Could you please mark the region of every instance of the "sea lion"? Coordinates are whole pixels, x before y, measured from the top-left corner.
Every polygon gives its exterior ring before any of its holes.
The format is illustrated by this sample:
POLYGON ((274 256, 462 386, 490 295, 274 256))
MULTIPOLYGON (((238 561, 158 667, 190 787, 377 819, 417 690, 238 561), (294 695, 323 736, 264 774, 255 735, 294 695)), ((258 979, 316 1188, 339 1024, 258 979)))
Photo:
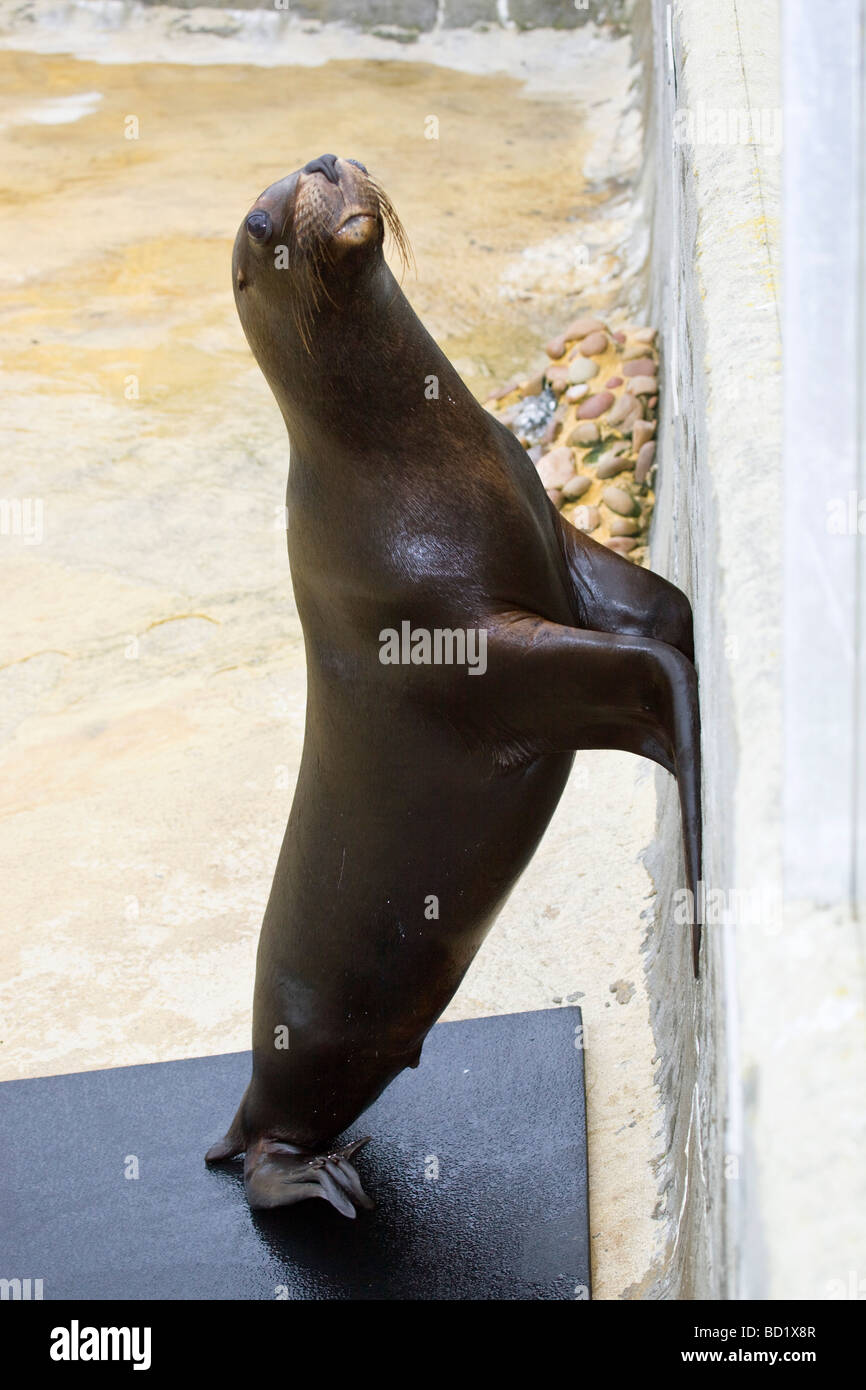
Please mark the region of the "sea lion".
POLYGON ((324 1197, 348 1217, 369 1203, 350 1159, 363 1140, 339 1150, 332 1145, 405 1066, 417 1066, 425 1037, 454 994, 512 887, 533 853, 562 793, 576 749, 621 748, 655 760, 678 778, 689 887, 700 879, 701 837, 698 705, 690 604, 680 589, 575 531, 554 509, 528 456, 510 432, 477 402, 416 316, 382 255, 386 223, 403 249, 406 240, 389 200, 361 163, 326 154, 266 189, 243 220, 233 248, 234 292, 244 333, 284 417, 291 443, 287 498, 289 564, 306 646, 308 689, 304 745, 297 785, 259 941, 254 1001, 252 1078, 228 1133, 205 1157, 212 1163, 245 1152, 244 1188, 255 1209, 324 1197), (459 659, 469 634, 485 647, 486 668, 459 659), (451 661, 434 662, 436 633, 452 633, 451 661))

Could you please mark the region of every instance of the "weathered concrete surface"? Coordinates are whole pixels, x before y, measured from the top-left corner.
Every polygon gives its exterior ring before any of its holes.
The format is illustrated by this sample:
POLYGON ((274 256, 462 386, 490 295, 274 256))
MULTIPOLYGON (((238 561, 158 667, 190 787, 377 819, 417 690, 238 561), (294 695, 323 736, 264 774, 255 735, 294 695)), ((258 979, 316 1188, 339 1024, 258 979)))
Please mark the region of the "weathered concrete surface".
MULTIPOLYGON (((667 370, 654 558, 690 595, 694 604, 703 729, 705 845, 704 881, 713 890, 771 895, 778 886, 780 765, 779 606, 781 471, 778 264, 779 151, 767 145, 734 142, 706 127, 707 112, 779 107, 778 36, 774 6, 740 6, 728 0, 721 4, 655 6, 658 181, 653 237, 654 296, 663 315, 667 370)), ((658 890, 658 912, 650 954, 651 989, 668 1117, 667 1209, 673 1218, 669 1267, 659 1287, 660 1296, 734 1297, 732 1213, 754 1171, 744 1158, 739 1098, 745 1080, 734 1057, 739 1002, 730 972, 738 928, 706 928, 701 981, 692 981, 686 927, 676 922, 676 905, 685 881, 677 851, 677 810, 667 787, 660 786, 660 840, 650 862, 658 890)), ((762 933, 761 922, 739 930, 762 933)))
POLYGON ((782 514, 779 218, 782 120, 777 6, 712 0, 664 5, 654 8, 657 96, 651 140, 657 185, 653 234, 653 289, 663 330, 665 395, 653 562, 687 589, 695 606, 705 769, 705 882, 725 920, 707 928, 702 981, 692 983, 685 926, 676 922, 676 895, 685 882, 677 858, 678 818, 670 789, 661 784, 659 841, 650 862, 659 894, 649 958, 653 1011, 667 1112, 666 1210, 672 1219, 668 1259, 655 1296, 826 1298, 862 1257, 862 1122, 863 1050, 862 965, 845 912, 782 904, 782 514), (759 118, 744 141, 743 123, 759 118))
MULTIPOLYGON (((267 9, 288 12, 298 18, 324 24, 343 24, 363 31, 376 30, 389 34, 398 42, 411 42, 417 35, 443 28, 467 28, 531 30, 536 29, 572 29, 589 22, 621 21, 629 6, 629 0, 551 0, 218 0, 213 9, 267 9)), ((196 8, 195 0, 181 0, 174 8, 196 8)), ((163 0, 141 0, 145 5, 161 4, 163 0)))
MULTIPOLYGON (((229 286, 230 247, 238 220, 261 186, 324 147, 365 157, 391 191, 415 245, 419 278, 406 281, 410 298, 477 391, 531 364, 539 345, 579 309, 632 312, 642 301, 640 209, 632 190, 641 147, 630 43, 590 32, 501 37, 501 48, 464 36, 430 44, 425 62, 348 63, 358 37, 299 40, 295 68, 281 68, 268 34, 218 37, 201 10, 186 36, 170 15, 151 13, 130 39, 121 28, 34 26, 8 7, 0 119, 9 194, 0 207, 0 235, 14 254, 4 273, 4 460, 9 494, 43 503, 43 532, 0 537, 5 604, 1 661, 4 905, 1 1076, 26 1076, 235 1050, 248 1045, 255 943, 294 784, 303 731, 304 657, 286 561, 282 510, 288 449, 280 417, 239 332, 229 286), (105 63, 22 52, 68 45, 105 63), (440 142, 423 139, 427 113, 440 113, 440 142), (518 52, 526 84, 500 73, 518 52), (127 116, 139 118, 139 140, 123 139, 127 116), (583 242, 592 248, 588 266, 571 254, 583 242), (189 65, 160 65, 168 51, 189 65)), ((655 1171, 663 1142, 640 946, 651 884, 638 856, 651 837, 655 788, 645 766, 622 754, 583 756, 547 836, 446 1017, 551 1006, 579 993, 586 1023, 595 1293, 606 1298, 642 1290, 660 1242, 655 1171)))

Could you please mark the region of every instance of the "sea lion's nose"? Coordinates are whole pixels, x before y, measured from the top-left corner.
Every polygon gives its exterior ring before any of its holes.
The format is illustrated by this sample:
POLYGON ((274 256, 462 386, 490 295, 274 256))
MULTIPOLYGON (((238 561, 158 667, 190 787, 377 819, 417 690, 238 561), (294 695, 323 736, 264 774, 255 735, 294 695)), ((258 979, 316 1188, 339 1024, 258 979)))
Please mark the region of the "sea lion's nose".
POLYGON ((336 185, 339 181, 339 177, 336 169, 337 155, 328 153, 306 163, 302 171, 307 174, 322 173, 330 181, 336 185))

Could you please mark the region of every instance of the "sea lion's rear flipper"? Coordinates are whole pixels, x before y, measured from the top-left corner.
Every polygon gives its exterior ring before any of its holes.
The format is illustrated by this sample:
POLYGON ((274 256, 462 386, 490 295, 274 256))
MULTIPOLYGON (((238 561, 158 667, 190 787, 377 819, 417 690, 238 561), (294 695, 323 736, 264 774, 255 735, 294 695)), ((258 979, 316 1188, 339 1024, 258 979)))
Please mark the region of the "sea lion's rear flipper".
MULTIPOLYGON (((535 614, 514 612, 499 615, 488 633, 488 668, 483 695, 487 712, 495 718, 501 743, 538 750, 612 748, 638 753, 656 761, 677 777, 681 810, 686 877, 694 905, 698 900, 702 850, 700 738, 697 675, 693 663, 678 647, 651 637, 574 628, 552 623, 535 614)), ((693 968, 698 973, 701 924, 695 919, 692 932, 693 968)))
POLYGON ((214 1143, 205 1154, 205 1163, 209 1165, 227 1160, 235 1157, 244 1151, 245 1144, 242 1136, 236 1136, 230 1130, 222 1139, 214 1143))
POLYGON ((249 1086, 242 1099, 231 1125, 223 1138, 212 1145, 204 1157, 207 1165, 228 1160, 244 1152, 246 1145, 243 1117, 249 1086))
POLYGON ((346 1217, 355 1218, 357 1207, 372 1209, 374 1204, 364 1191, 351 1159, 358 1150, 370 1140, 368 1135, 340 1149, 317 1154, 302 1150, 292 1145, 262 1138, 246 1150, 244 1180, 247 1198, 251 1209, 265 1209, 288 1205, 311 1198, 324 1198, 346 1217))

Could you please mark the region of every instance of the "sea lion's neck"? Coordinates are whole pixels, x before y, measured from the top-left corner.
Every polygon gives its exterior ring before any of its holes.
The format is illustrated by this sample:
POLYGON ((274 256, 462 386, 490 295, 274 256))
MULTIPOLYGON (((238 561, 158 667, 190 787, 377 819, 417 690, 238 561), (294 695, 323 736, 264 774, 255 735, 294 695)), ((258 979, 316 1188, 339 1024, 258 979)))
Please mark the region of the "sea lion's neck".
POLYGON ((309 353, 294 350, 276 382, 269 377, 290 434, 293 459, 315 465, 325 446, 331 468, 336 460, 355 470, 368 455, 380 465, 383 456, 401 460, 420 458, 425 437, 448 430, 453 419, 454 435, 466 446, 467 416, 483 430, 484 413, 417 316, 384 261, 380 261, 340 304, 323 304, 318 314, 309 353))

